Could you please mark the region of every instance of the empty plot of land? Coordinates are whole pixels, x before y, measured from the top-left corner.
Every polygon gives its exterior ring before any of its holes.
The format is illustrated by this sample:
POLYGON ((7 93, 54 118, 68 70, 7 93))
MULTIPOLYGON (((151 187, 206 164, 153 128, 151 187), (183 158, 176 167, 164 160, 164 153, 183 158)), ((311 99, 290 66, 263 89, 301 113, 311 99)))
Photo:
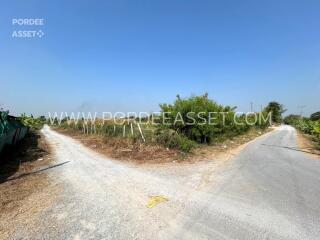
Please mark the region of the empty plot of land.
MULTIPOLYGON (((61 185, 61 192, 52 192, 56 196, 55 201, 36 215, 37 220, 28 221, 27 216, 25 221, 13 226, 14 230, 9 239, 151 239, 319 239, 320 193, 319 189, 320 175, 320 162, 309 158, 302 152, 290 149, 297 148, 296 133, 293 128, 284 126, 248 144, 239 154, 229 161, 220 161, 216 159, 194 163, 138 166, 109 159, 85 147, 72 138, 57 133, 46 127, 42 132, 51 145, 56 163, 68 163, 49 170, 49 176, 61 185)), ((25 210, 21 215, 30 216, 32 211, 25 210)))

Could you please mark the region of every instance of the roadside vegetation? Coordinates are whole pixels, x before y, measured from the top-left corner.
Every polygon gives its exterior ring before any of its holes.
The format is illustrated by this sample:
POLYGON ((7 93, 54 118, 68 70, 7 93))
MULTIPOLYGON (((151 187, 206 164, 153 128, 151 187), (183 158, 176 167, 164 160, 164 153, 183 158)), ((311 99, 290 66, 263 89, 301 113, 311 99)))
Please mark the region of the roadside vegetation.
POLYGON ((41 119, 26 116, 16 117, 9 115, 9 111, 0 111, 0 140, 3 144, 0 153, 0 190, 1 194, 0 201, 0 226, 0 235, 5 239, 10 238, 13 230, 12 226, 26 221, 26 219, 22 219, 20 212, 31 211, 34 213, 38 212, 45 203, 42 198, 27 202, 33 198, 35 192, 41 192, 52 184, 47 176, 47 173, 40 170, 47 167, 51 164, 50 149, 48 144, 38 130, 42 127, 45 122, 43 118, 41 119))
POLYGON ((28 127, 29 127, 30 130, 37 130, 41 129, 46 122, 46 118, 43 116, 41 116, 37 118, 33 117, 33 115, 27 116, 26 114, 22 114, 18 119, 22 124, 28 127))
POLYGON ((309 136, 313 140, 316 145, 316 149, 320 150, 320 112, 315 112, 317 113, 311 114, 310 118, 302 117, 299 115, 290 115, 284 118, 284 123, 294 126, 297 129, 303 133, 309 136))
POLYGON ((31 131, 20 142, 13 146, 8 146, 0 155, 0 191, 1 195, 0 200, 0 233, 1 239, 11 239, 14 229, 12 226, 22 225, 27 222, 31 222, 32 217, 46 207, 53 197, 58 191, 56 185, 48 175, 47 171, 40 170, 46 168, 52 164, 53 160, 50 156, 50 147, 42 135, 35 131, 31 131), (52 196, 44 193, 45 189, 49 189, 52 196), (30 211, 31 214, 22 214, 30 211))
POLYGON ((240 114, 235 111, 237 107, 223 106, 210 99, 207 94, 200 96, 194 96, 184 99, 182 99, 178 94, 177 98, 173 104, 160 104, 161 112, 162 112, 160 122, 166 124, 159 124, 157 130, 159 142, 165 145, 171 144, 176 146, 183 151, 187 152, 196 146, 203 145, 209 145, 221 142, 246 133, 253 128, 263 130, 271 124, 268 120, 268 112, 264 111, 257 113, 240 114), (173 136, 178 135, 175 140, 169 141, 171 135, 173 136))
MULTIPOLYGON (((192 96, 188 98, 182 98, 178 95, 175 101, 171 104, 160 104, 161 113, 150 115, 149 118, 137 118, 130 116, 121 121, 96 119, 93 123, 85 119, 81 119, 74 121, 67 117, 59 122, 56 118, 53 125, 58 131, 70 132, 74 135, 80 134, 90 136, 99 136, 103 138, 105 143, 111 145, 116 149, 121 145, 126 147, 126 149, 121 149, 122 153, 134 158, 134 152, 138 152, 142 149, 150 152, 156 150, 162 152, 158 147, 165 149, 169 154, 187 153, 198 147, 222 144, 226 141, 255 131, 261 133, 265 131, 272 123, 270 120, 272 114, 276 114, 275 123, 281 122, 281 115, 284 110, 281 104, 273 102, 264 108, 261 112, 244 114, 236 112, 236 107, 224 106, 210 99, 207 94, 199 96, 192 96)), ((91 143, 92 147, 98 145, 91 143)))
MULTIPOLYGON (((36 144, 40 138, 39 130, 46 122, 45 117, 35 118, 32 116, 29 117, 24 114, 19 117, 16 117, 9 115, 9 111, 1 111, 0 114, 0 164, 5 164, 1 166, 0 179, 0 184, 4 175, 13 173, 18 170, 21 163, 22 162, 18 154, 21 154, 20 150, 24 147, 24 149, 28 147, 31 149, 35 149, 37 146, 36 144), (14 160, 10 158, 16 158, 14 160)), ((24 158, 28 155, 23 152, 24 158)), ((31 150, 27 152, 31 154, 31 150)))
POLYGON ((10 116, 8 111, 2 111, 0 119, 0 142, 2 143, 2 147, 0 153, 0 183, 6 180, 6 178, 11 176, 15 174, 19 170, 21 163, 26 162, 31 162, 43 157, 44 153, 48 152, 42 151, 41 145, 44 145, 44 141, 41 136, 38 130, 46 123, 45 117, 35 118, 32 115, 29 117, 23 114, 19 117, 10 116))

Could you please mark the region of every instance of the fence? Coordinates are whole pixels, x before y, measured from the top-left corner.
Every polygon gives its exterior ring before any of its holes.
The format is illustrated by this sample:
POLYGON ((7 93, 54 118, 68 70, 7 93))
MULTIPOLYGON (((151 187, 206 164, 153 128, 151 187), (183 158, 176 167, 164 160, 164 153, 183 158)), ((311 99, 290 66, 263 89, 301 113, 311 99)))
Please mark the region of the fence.
POLYGON ((18 121, 16 117, 10 116, 9 117, 8 112, 6 112, 0 111, 0 153, 6 145, 13 145, 20 141, 20 140, 24 138, 28 130, 28 128, 18 121))
POLYGON ((62 127, 67 128, 72 128, 76 130, 80 131, 84 134, 98 134, 115 137, 132 138, 140 140, 144 142, 154 142, 154 133, 155 129, 151 126, 147 124, 141 124, 134 122, 130 122, 122 124, 100 124, 98 123, 94 124, 81 122, 74 124, 74 123, 62 126, 62 127))

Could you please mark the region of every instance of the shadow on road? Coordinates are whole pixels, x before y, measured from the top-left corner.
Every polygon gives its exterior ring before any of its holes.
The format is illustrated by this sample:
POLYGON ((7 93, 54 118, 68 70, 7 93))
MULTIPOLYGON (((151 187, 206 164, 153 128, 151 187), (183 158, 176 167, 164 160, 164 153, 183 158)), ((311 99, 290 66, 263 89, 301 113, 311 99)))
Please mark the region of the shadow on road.
POLYGON ((9 146, 4 149, 0 156, 0 183, 6 182, 7 179, 17 173, 21 164, 25 162, 33 162, 49 154, 47 147, 41 141, 41 135, 37 132, 30 131, 23 140, 14 146, 9 146))
POLYGON ((302 152, 316 155, 320 155, 320 154, 314 152, 308 151, 294 147, 284 146, 278 145, 264 144, 260 144, 262 145, 271 147, 275 147, 288 149, 290 150, 302 152))
POLYGON ((71 161, 67 161, 62 163, 61 163, 50 166, 40 169, 26 173, 24 173, 18 176, 6 179, 4 182, 6 182, 22 178, 23 177, 24 177, 34 174, 38 173, 54 168, 61 166, 71 161))

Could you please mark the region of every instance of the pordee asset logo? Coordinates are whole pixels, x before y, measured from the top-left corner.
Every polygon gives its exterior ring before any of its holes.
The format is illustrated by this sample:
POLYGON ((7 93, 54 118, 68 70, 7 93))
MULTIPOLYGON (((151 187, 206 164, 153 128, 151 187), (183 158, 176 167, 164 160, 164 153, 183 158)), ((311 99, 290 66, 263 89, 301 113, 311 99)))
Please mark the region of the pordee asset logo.
POLYGON ((12 35, 13 38, 33 38, 37 37, 38 38, 42 38, 44 35, 44 33, 42 29, 39 29, 40 28, 38 27, 44 26, 44 19, 38 18, 15 18, 13 19, 12 20, 12 25, 16 27, 25 27, 25 29, 18 29, 13 30, 12 35), (38 29, 34 29, 28 30, 26 29, 27 27, 30 29, 30 27, 37 27, 38 29))

